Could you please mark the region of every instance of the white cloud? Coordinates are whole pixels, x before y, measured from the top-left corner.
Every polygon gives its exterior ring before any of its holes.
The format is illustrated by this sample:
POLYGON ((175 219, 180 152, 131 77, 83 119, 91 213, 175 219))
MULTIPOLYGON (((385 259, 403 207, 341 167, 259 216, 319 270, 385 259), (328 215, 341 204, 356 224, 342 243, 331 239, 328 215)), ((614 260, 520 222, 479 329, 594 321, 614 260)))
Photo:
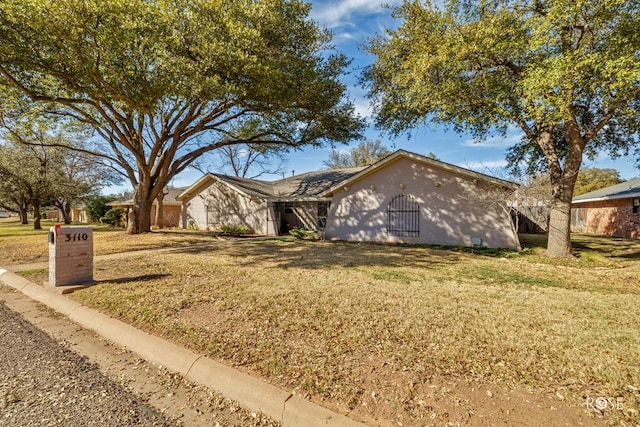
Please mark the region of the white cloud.
MULTIPOLYGON (((383 2, 379 0, 350 0, 328 1, 319 1, 313 1, 313 8, 311 14, 311 18, 330 29, 345 25, 351 24, 355 16, 368 14, 381 13, 388 13, 388 10, 382 7, 383 2)), ((392 6, 400 4, 402 0, 391 0, 384 3, 392 6)))
POLYGON ((517 143, 521 141, 523 135, 522 131, 517 133, 510 133, 505 137, 496 136, 487 138, 487 139, 477 143, 472 139, 467 139, 462 142, 462 145, 466 147, 485 148, 508 147, 512 146, 517 143))
POLYGON ((373 112, 369 102, 366 98, 359 97, 353 100, 354 104, 355 113, 366 119, 370 119, 373 115, 373 112))
POLYGON ((508 162, 503 159, 498 160, 474 161, 468 161, 462 162, 457 164, 458 166, 486 174, 495 175, 494 171, 497 169, 501 169, 508 166, 508 162))
POLYGON ((514 125, 510 125, 507 129, 507 133, 505 137, 499 136, 492 136, 478 143, 473 140, 475 139, 467 139, 462 142, 462 146, 466 147, 483 148, 504 148, 512 146, 521 141, 524 135, 524 134, 520 128, 514 125))

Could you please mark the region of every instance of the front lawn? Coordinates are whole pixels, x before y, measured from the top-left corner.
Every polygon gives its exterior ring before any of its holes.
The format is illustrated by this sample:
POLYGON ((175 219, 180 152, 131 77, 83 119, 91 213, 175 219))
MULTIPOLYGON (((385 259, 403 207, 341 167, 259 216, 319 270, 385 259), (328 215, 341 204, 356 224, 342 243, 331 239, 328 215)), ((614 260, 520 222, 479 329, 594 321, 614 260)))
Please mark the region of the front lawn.
MULTIPOLYGON (((498 390, 524 390, 553 406, 568 405, 583 413, 587 396, 602 396, 623 403, 621 408, 604 408, 605 419, 637 424, 640 395, 640 241, 575 236, 580 252, 576 260, 548 261, 535 247, 520 254, 508 251, 277 240, 221 242, 209 248, 185 248, 181 251, 96 262, 97 286, 73 294, 73 298, 141 328, 263 377, 278 385, 366 421, 385 420, 411 425, 451 422, 466 424, 477 411, 471 398, 450 384, 464 385, 469 390, 487 389, 490 397, 498 390)), ((541 243, 525 235, 523 240, 529 248, 541 243)))
MULTIPOLYGON (((94 255, 103 255, 131 251, 181 246, 218 241, 217 237, 210 233, 202 233, 177 229, 161 230, 139 235, 127 235, 122 229, 101 225, 91 224, 94 235, 94 255)), ((42 220, 42 230, 34 230, 32 225, 21 225, 17 218, 0 219, 0 265, 4 266, 48 261, 48 251, 47 234, 51 226, 58 224, 54 221, 42 220)), ((73 226, 79 225, 86 226, 86 224, 73 224, 73 226)))

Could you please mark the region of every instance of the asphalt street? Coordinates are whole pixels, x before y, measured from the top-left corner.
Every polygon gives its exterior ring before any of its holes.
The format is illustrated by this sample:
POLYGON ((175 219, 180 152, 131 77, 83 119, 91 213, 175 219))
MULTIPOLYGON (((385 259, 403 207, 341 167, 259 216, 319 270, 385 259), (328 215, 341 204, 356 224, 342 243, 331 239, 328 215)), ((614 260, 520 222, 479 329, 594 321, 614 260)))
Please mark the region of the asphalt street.
POLYGON ((10 426, 166 426, 173 425, 159 411, 143 403, 135 396, 101 374, 97 367, 54 341, 49 336, 26 321, 19 315, 0 302, 0 424, 10 426))

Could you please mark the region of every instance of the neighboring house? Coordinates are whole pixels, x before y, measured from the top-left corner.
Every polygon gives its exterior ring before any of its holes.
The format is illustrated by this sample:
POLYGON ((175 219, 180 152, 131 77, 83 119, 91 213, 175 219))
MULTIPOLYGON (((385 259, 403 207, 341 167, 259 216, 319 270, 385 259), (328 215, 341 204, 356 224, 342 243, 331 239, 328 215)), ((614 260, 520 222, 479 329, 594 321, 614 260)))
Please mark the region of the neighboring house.
POLYGON ((44 219, 52 219, 58 221, 62 221, 62 215, 58 209, 58 208, 51 206, 47 206, 42 208, 44 215, 42 215, 43 220, 44 219))
POLYGON ((81 203, 76 206, 72 207, 71 212, 71 221, 74 223, 88 223, 89 221, 88 209, 85 203, 81 203))
MULTIPOLYGON (((186 188, 177 188, 170 187, 164 190, 166 191, 163 201, 163 210, 162 208, 163 218, 162 225, 165 227, 178 227, 180 223, 182 203, 177 200, 177 196, 181 194, 186 188)), ((134 202, 132 198, 127 200, 118 200, 105 204, 108 206, 115 208, 122 208, 125 212, 125 219, 128 220, 128 212, 133 209, 134 202)), ((156 212, 158 201, 154 200, 151 213, 151 226, 156 226, 156 212)))
POLYGON ((571 231, 639 239, 640 235, 640 177, 632 180, 574 197, 572 201, 571 226, 571 231))
POLYGON ((243 225, 260 234, 277 235, 297 226, 321 231, 326 238, 339 240, 517 248, 519 242, 510 219, 505 200, 497 200, 517 188, 515 184, 406 151, 400 150, 370 166, 351 169, 318 171, 271 182, 212 174, 208 174, 182 193, 177 199, 183 202, 182 226, 201 229, 216 229, 224 225, 236 226, 243 225))

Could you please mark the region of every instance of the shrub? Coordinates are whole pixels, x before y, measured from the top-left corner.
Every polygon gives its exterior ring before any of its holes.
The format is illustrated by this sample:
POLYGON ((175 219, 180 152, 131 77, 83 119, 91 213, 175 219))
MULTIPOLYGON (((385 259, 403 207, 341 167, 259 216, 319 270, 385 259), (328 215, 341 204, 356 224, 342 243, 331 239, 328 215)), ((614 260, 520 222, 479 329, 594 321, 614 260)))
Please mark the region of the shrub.
POLYGON ((99 219, 101 223, 116 227, 125 227, 125 213, 124 209, 120 208, 115 208, 107 211, 103 217, 99 219))
POLYGON ((308 230, 304 228, 295 227, 289 231, 289 234, 293 236, 297 239, 306 240, 317 240, 319 237, 317 232, 313 230, 308 230))
POLYGON ((111 208, 106 204, 115 200, 115 198, 106 196, 98 196, 92 201, 87 205, 88 213, 92 221, 100 221, 106 214, 111 208))
POLYGON ((220 231, 223 233, 234 234, 250 234, 251 230, 247 226, 241 225, 229 225, 225 224, 220 227, 220 231))

